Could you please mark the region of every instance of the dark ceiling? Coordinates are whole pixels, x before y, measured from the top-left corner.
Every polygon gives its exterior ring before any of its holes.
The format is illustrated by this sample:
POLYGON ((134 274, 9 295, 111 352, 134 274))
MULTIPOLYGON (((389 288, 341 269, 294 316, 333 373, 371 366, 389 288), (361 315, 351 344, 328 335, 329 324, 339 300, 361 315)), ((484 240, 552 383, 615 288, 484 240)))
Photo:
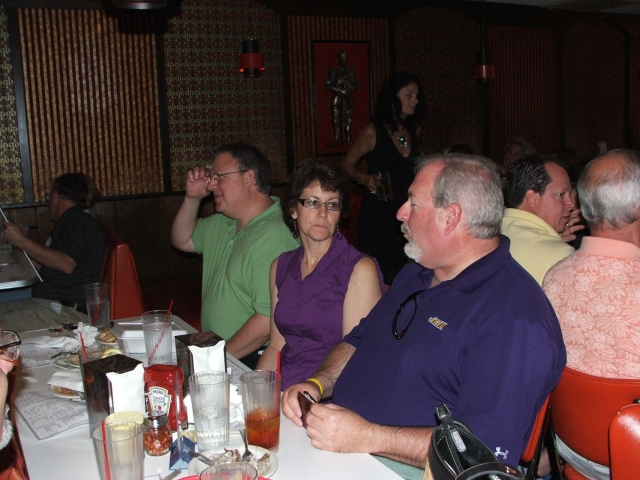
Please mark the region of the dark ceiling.
MULTIPOLYGON (((321 0, 317 1, 307 0, 257 0, 281 14, 292 15, 351 16, 392 18, 423 5, 457 6, 464 10, 468 9, 477 10, 480 0, 335 0, 321 0)), ((496 0, 495 3, 579 11, 601 11, 613 13, 640 14, 640 1, 634 0, 496 0)))

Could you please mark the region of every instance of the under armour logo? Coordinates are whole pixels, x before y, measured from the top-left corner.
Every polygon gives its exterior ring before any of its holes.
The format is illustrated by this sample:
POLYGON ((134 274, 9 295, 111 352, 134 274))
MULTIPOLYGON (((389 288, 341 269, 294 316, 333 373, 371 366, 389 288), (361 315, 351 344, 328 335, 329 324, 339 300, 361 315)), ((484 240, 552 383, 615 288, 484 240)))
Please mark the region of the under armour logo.
POLYGON ((496 458, 502 456, 503 460, 506 460, 509 452, 510 451, 506 450, 503 452, 502 452, 500 447, 497 447, 495 453, 496 458))

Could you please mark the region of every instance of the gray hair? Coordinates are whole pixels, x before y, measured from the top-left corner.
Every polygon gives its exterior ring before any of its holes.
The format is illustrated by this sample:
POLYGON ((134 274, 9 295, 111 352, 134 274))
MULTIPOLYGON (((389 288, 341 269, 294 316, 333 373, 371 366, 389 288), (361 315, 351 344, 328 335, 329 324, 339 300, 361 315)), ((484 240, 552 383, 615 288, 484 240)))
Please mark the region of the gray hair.
POLYGON ((638 219, 638 212, 640 208, 640 152, 623 149, 618 149, 606 153, 589 162, 582 173, 577 186, 581 205, 581 213, 591 228, 599 228, 607 224, 612 227, 618 229, 634 222, 638 219), (615 166, 600 172, 596 175, 592 172, 594 164, 600 159, 611 156, 617 156, 622 160, 615 166))
POLYGON ((444 162, 444 167, 435 180, 431 194, 434 201, 434 206, 438 208, 444 208, 454 203, 460 206, 464 214, 469 233, 472 237, 480 239, 494 238, 500 234, 500 229, 504 208, 502 189, 499 175, 493 163, 484 157, 466 154, 456 153, 452 154, 436 154, 418 158, 416 172, 434 162, 444 162))

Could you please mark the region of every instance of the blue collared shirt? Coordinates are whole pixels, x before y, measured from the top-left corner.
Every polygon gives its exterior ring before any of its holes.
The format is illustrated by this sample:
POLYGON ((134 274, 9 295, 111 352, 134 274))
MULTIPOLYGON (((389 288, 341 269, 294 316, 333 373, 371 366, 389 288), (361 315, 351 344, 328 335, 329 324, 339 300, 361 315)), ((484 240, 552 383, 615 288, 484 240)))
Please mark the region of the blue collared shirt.
MULTIPOLYGON (((498 248, 469 266, 455 278, 430 288, 433 272, 413 262, 401 271, 391 288, 363 321, 344 340, 357 348, 335 385, 333 399, 335 403, 352 410, 376 424, 403 426, 436 426, 435 407, 443 403, 498 455, 499 460, 516 465, 526 446, 535 416, 548 395, 558 382, 566 362, 566 355, 560 328, 553 309, 538 284, 509 254, 509 240, 501 235, 498 248), (413 293, 423 290, 416 298, 417 312, 404 337, 399 341, 393 336, 392 323, 399 306, 413 293)), ((398 333, 407 326, 415 307, 410 303, 398 315, 397 327, 398 333)))

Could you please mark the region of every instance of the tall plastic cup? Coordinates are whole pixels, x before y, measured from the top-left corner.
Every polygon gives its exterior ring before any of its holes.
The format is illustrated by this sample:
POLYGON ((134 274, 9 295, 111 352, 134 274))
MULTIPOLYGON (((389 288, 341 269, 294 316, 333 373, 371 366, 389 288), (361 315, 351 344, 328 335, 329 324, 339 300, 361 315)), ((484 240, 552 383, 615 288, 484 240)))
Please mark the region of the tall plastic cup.
POLYGON ((119 421, 99 426, 92 433, 93 444, 98 464, 98 469, 102 480, 142 480, 144 475, 143 429, 140 424, 130 421, 119 421))
POLYGON ((279 448, 280 414, 280 397, 281 381, 274 371, 259 370, 245 373, 240 376, 243 406, 248 443, 268 449, 273 452, 277 452, 279 448))
POLYGON ((172 347, 173 343, 172 330, 173 316, 166 310, 154 310, 142 313, 143 333, 148 363, 149 366, 155 364, 172 364, 172 347))
POLYGON ((91 325, 100 329, 109 327, 111 318, 110 313, 110 303, 109 284, 103 283, 93 283, 84 286, 85 298, 88 314, 89 321, 91 325))
POLYGON ((230 376, 225 372, 210 371, 193 374, 189 379, 189 386, 191 397, 199 451, 203 452, 229 444, 229 410, 230 376))

